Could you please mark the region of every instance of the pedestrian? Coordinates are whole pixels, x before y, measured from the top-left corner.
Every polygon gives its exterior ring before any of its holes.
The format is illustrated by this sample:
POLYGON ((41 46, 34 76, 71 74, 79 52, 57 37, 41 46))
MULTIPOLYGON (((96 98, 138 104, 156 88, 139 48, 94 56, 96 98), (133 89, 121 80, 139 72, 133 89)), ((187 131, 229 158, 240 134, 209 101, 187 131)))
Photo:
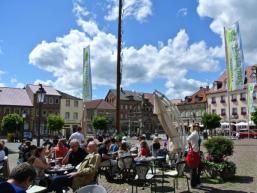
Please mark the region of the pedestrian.
POLYGON ((82 133, 82 128, 80 126, 76 129, 76 133, 75 131, 71 136, 70 135, 69 142, 73 139, 76 139, 81 143, 79 144, 83 144, 85 141, 84 135, 82 133))
MULTIPOLYGON (((195 123, 191 129, 191 133, 187 138, 188 145, 192 147, 193 151, 199 154, 200 157, 200 137, 198 132, 199 130, 199 126, 196 124, 195 123)), ((191 187, 194 188, 199 188, 201 185, 200 179, 201 169, 201 163, 200 163, 197 168, 191 168, 191 187)))

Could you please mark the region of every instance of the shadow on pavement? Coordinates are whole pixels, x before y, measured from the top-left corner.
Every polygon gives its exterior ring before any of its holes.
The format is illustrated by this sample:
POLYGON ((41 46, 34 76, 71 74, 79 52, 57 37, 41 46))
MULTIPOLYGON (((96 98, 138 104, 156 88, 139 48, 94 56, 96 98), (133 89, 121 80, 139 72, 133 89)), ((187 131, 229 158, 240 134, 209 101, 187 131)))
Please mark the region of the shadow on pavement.
POLYGON ((244 191, 229 190, 222 190, 215 188, 207 186, 202 186, 199 188, 198 189, 207 193, 248 193, 244 191))
POLYGON ((234 178, 229 181, 229 182, 234 183, 247 183, 245 184, 249 183, 252 183, 253 181, 253 177, 249 176, 235 176, 234 178))

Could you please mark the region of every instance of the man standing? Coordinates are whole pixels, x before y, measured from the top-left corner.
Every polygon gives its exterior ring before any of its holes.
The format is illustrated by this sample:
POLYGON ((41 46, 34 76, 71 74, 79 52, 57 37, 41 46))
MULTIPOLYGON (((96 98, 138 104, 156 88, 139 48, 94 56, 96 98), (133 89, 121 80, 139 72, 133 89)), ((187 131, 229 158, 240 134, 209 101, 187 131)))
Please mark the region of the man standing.
POLYGON ((12 170, 9 178, 7 181, 0 184, 0 193, 26 193, 26 191, 36 177, 36 172, 35 170, 30 164, 26 163, 22 163, 17 166, 12 170))
POLYGON ((70 173, 66 175, 53 177, 52 181, 51 190, 57 191, 55 192, 58 193, 62 193, 63 186, 64 187, 70 186, 75 190, 79 188, 88 184, 94 180, 97 173, 97 171, 101 161, 101 157, 97 152, 97 145, 92 141, 87 145, 87 149, 88 153, 89 153, 81 163, 77 171, 75 172, 70 173))
POLYGON ((80 126, 76 129, 78 130, 72 134, 69 139, 70 142, 72 139, 76 139, 82 144, 83 144, 85 140, 84 136, 81 131, 82 131, 82 129, 80 126))

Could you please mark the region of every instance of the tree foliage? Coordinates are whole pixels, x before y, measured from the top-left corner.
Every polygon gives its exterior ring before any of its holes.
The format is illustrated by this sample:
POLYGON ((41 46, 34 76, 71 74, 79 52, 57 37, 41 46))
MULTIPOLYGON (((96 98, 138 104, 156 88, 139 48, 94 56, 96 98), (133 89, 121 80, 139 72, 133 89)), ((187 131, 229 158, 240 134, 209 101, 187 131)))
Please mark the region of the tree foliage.
POLYGON ((93 119, 92 123, 95 130, 104 130, 104 132, 107 128, 108 120, 107 121, 106 117, 102 116, 95 116, 93 119))
POLYGON ((251 120, 255 123, 253 124, 257 125, 257 107, 255 110, 251 115, 251 120))
POLYGON ((13 133, 22 129, 23 127, 23 118, 18 114, 14 113, 12 114, 8 114, 4 116, 1 123, 1 127, 3 131, 9 133, 13 133))
POLYGON ((215 113, 204 113, 204 115, 202 117, 202 122, 205 128, 210 130, 214 129, 218 127, 220 127, 220 123, 221 117, 215 113))
POLYGON ((64 124, 64 120, 63 117, 59 116, 60 115, 50 114, 48 117, 47 121, 47 125, 48 129, 52 130, 53 131, 58 131, 62 129, 63 129, 64 124))

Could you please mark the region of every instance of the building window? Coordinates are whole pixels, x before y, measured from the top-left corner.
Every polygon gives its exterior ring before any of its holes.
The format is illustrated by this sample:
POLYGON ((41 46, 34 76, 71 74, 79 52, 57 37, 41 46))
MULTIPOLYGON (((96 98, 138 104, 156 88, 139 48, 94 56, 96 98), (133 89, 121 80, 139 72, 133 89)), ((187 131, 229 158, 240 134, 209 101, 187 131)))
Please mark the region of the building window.
POLYGON ((47 104, 48 102, 48 97, 46 95, 44 98, 44 104, 47 104))
POLYGON ((246 115, 247 113, 246 107, 241 107, 241 115, 246 115))
POLYGON ((5 108, 5 114, 9 114, 10 113, 10 109, 9 108, 5 108))
POLYGON ((79 113, 75 112, 73 114, 73 120, 78 120, 78 114, 79 113))
POLYGON ((216 115, 216 109, 212 109, 212 113, 214 114, 215 113, 216 115))
POLYGON ((232 102, 236 102, 237 101, 237 97, 236 94, 232 94, 231 96, 231 100, 232 102))
POLYGON ((74 107, 78 107, 78 101, 76 99, 74 102, 74 107))
POLYGON ((245 101, 246 99, 246 93, 240 93, 240 99, 241 101, 245 101))
POLYGON ((43 116, 47 116, 47 112, 45 111, 43 111, 43 116))
POLYGON ((53 98, 51 97, 49 97, 49 104, 53 104, 53 98))
POLYGON ((225 103, 225 96, 223 96, 225 95, 221 96, 221 100, 220 101, 221 103, 225 103))
POLYGON ((59 99, 57 97, 55 100, 55 104, 59 104, 59 99))
POLYGON ((128 105, 125 105, 125 109, 127 110, 128 109, 128 105))
POLYGON ((256 91, 254 91, 253 94, 253 98, 255 101, 256 97, 256 91))
POLYGON ((221 110, 221 116, 225 116, 226 114, 226 110, 227 109, 223 108, 221 110))
POLYGON ((65 119, 68 120, 70 119, 70 113, 69 112, 65 112, 65 119))
POLYGON ((212 97, 211 99, 211 103, 214 104, 216 104, 216 97, 212 97))
POLYGON ((238 108, 234 107, 232 109, 232 115, 237 115, 237 109, 238 108))
POLYGON ((66 100, 66 107, 69 107, 70 105, 70 100, 68 100, 70 99, 66 100))

